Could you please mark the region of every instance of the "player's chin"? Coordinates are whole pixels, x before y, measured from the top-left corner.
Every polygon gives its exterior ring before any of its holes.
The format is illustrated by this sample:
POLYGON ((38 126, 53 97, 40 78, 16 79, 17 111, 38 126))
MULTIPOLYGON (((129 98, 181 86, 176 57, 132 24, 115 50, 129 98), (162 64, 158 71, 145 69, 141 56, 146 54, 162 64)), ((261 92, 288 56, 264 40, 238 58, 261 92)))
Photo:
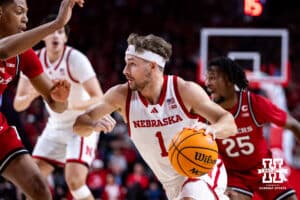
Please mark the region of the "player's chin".
POLYGON ((137 89, 136 85, 131 82, 128 82, 129 88, 132 90, 137 90, 137 89))

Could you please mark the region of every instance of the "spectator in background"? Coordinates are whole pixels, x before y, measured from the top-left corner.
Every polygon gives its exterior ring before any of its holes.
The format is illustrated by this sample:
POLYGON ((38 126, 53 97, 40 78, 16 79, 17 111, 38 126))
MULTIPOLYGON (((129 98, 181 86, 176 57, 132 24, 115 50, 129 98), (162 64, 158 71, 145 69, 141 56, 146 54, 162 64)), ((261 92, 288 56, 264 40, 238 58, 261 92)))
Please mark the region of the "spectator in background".
POLYGON ((104 188, 104 190, 102 196, 102 200, 124 200, 125 198, 125 191, 123 187, 115 181, 114 175, 110 173, 106 175, 106 184, 104 188))
POLYGON ((104 169, 104 165, 103 161, 99 159, 95 159, 92 163, 87 179, 87 184, 91 190, 92 193, 94 197, 101 197, 106 183, 106 177, 108 173, 106 169, 104 169))
POLYGON ((150 188, 145 191, 145 196, 147 200, 160 200, 164 198, 164 194, 162 190, 159 186, 159 183, 155 181, 151 181, 153 182, 150 182, 149 187, 150 188))
POLYGON ((114 175, 114 180, 115 178, 116 183, 121 184, 122 184, 123 175, 124 173, 127 169, 127 163, 124 155, 123 155, 121 150, 120 147, 116 147, 118 148, 114 148, 112 153, 109 157, 108 163, 108 167, 113 175, 114 175))
POLYGON ((126 186, 128 190, 127 193, 127 198, 132 200, 145 199, 144 192, 145 191, 147 190, 149 183, 149 179, 147 175, 145 174, 144 167, 142 163, 135 163, 133 168, 133 172, 129 174, 128 175, 126 181, 126 186))

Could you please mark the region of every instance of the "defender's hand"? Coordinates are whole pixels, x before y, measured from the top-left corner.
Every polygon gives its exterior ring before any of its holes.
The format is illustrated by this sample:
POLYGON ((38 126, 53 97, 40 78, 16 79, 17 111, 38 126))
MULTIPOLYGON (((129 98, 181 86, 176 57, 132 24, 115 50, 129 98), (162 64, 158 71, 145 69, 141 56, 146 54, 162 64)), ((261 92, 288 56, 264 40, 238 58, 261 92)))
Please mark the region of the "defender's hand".
POLYGON ((53 80, 54 84, 50 91, 50 95, 53 100, 57 102, 66 102, 69 96, 70 90, 70 83, 68 81, 64 80, 53 80))
POLYGON ((75 4, 77 4, 81 7, 83 7, 84 1, 85 0, 63 0, 61 3, 58 15, 57 16, 56 20, 55 20, 58 25, 58 26, 62 28, 63 26, 67 24, 70 19, 72 14, 72 10, 75 4))

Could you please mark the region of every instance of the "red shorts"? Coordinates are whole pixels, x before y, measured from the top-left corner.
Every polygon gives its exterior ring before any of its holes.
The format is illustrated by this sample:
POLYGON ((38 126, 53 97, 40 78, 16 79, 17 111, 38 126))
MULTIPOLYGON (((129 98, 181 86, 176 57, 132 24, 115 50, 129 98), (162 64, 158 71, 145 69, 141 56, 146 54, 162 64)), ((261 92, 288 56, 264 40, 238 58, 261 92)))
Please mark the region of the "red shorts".
MULTIPOLYGON (((263 174, 259 174, 258 171, 264 167, 261 165, 246 171, 239 171, 227 170, 228 176, 228 187, 232 188, 235 191, 251 197, 253 197, 254 193, 256 193, 263 199, 278 199, 285 198, 294 194, 295 194, 295 190, 291 187, 288 181, 280 181, 275 183, 271 181, 273 183, 264 183, 263 180, 263 174)), ((270 177, 274 177, 273 173, 270 177)))
POLYGON ((28 152, 24 147, 21 141, 15 128, 11 126, 8 126, 4 116, 0 112, 0 174, 3 172, 10 162, 11 161, 16 157, 21 154, 28 153, 28 152))

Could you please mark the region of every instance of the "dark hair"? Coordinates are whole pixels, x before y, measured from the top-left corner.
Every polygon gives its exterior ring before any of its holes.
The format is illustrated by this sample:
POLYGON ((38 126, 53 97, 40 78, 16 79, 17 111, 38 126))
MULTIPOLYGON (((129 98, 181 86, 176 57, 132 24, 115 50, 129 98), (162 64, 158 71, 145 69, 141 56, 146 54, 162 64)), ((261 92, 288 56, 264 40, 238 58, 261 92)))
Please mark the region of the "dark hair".
POLYGON ((242 90, 248 87, 248 83, 249 83, 246 77, 246 75, 242 67, 235 62, 229 58, 225 57, 219 57, 210 61, 207 68, 208 71, 212 69, 212 65, 213 66, 217 67, 217 69, 228 76, 229 81, 238 86, 238 88, 242 90))
POLYGON ((12 3, 15 1, 13 0, 0 0, 0 6, 7 4, 12 3))
MULTIPOLYGON (((57 15, 55 14, 51 14, 49 15, 45 18, 43 19, 41 24, 43 24, 47 23, 56 19, 57 15)), ((64 27, 65 32, 68 37, 70 33, 70 28, 68 24, 67 23, 64 27)))

